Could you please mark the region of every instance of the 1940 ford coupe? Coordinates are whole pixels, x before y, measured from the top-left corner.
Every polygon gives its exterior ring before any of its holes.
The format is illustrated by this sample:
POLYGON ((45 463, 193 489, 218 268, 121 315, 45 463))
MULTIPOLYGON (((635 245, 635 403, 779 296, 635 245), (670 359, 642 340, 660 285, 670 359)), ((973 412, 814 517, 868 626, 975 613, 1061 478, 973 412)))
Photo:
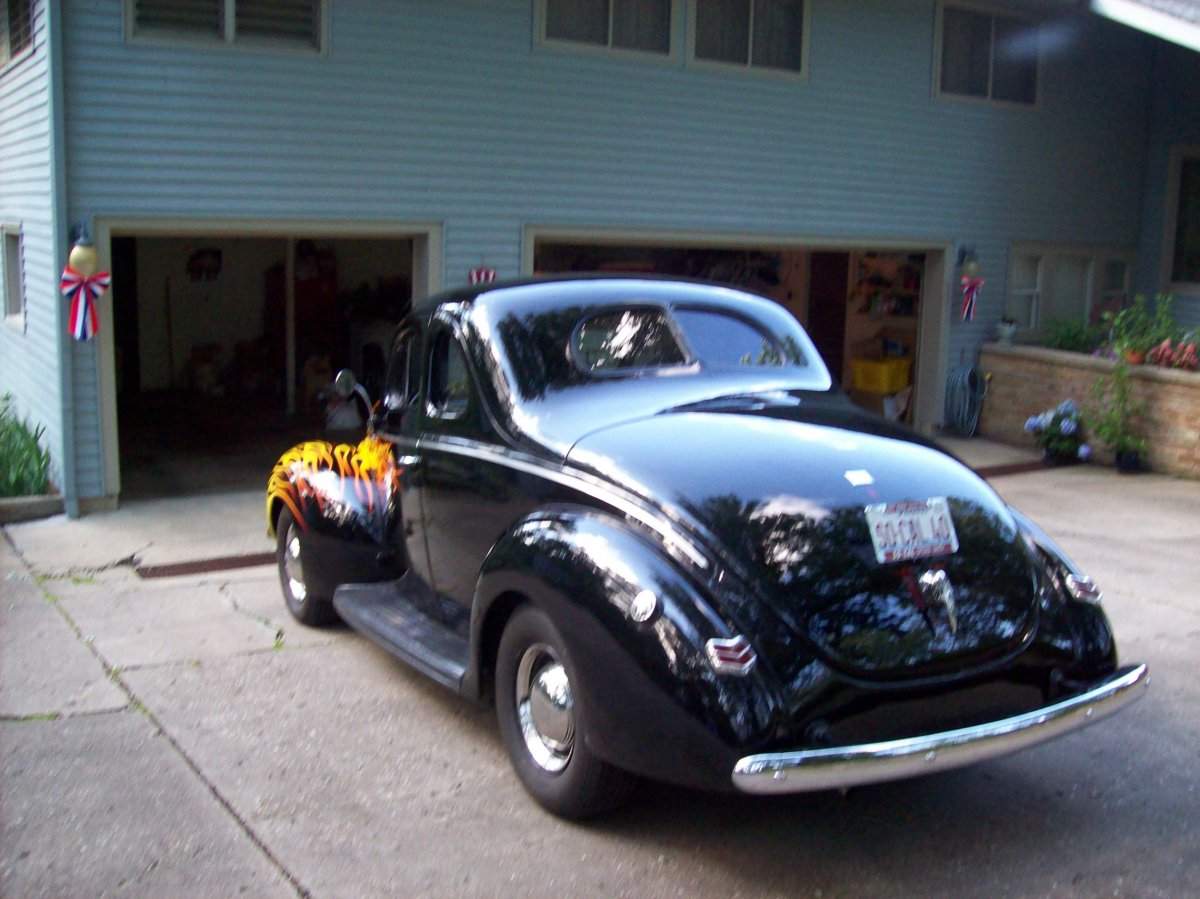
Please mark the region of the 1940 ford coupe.
MULTIPOLYGON (((856 407, 835 385, 804 329, 780 306, 745 292, 697 283, 646 278, 587 277, 489 285, 443 294, 418 305, 399 327, 366 438, 357 444, 303 443, 282 456, 271 476, 266 506, 287 607, 299 621, 315 626, 340 618, 434 680, 475 701, 494 701, 503 739, 523 785, 547 809, 572 818, 594 814, 623 801, 638 776, 715 790, 780 793, 842 788, 961 766, 1023 748, 1098 720, 1140 696, 1148 681, 1145 666, 1121 666, 1097 588, 1038 527, 1007 505, 976 474, 922 436, 856 407)), ((366 392, 345 372, 340 390, 366 392)))

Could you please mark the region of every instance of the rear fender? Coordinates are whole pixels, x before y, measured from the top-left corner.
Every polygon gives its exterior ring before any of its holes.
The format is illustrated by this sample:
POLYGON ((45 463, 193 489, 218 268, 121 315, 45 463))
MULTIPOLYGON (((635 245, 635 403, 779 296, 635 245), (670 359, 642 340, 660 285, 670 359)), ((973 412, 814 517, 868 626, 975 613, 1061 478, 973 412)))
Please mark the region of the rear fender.
POLYGON ((619 767, 647 776, 714 789, 729 789, 731 767, 739 749, 763 741, 769 732, 778 700, 761 663, 744 676, 717 673, 707 659, 706 640, 733 636, 731 628, 672 559, 616 517, 580 507, 537 512, 518 523, 489 553, 477 586, 471 626, 472 660, 463 691, 481 698, 489 690, 492 661, 505 620, 517 602, 528 601, 545 610, 561 633, 577 673, 576 704, 588 725, 589 747, 600 757, 619 767), (649 589, 658 601, 650 620, 639 623, 629 613, 635 597, 649 589))

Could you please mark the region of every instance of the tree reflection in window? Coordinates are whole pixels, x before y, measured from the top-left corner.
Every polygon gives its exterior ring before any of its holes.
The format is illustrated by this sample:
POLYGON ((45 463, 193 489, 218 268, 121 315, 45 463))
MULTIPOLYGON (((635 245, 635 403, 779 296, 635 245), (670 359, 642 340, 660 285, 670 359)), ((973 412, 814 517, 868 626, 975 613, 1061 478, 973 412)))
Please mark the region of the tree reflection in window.
POLYGON ((584 322, 575 333, 575 350, 589 371, 600 372, 682 365, 686 360, 663 311, 650 309, 629 309, 595 316, 584 322))

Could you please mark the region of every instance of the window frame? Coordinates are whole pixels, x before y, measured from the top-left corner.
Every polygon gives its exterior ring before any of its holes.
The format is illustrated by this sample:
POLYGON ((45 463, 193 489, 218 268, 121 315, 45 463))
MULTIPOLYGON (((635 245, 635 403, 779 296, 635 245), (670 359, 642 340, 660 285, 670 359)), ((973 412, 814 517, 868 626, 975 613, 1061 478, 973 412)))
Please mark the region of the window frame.
POLYGON ((534 42, 536 47, 553 49, 584 54, 596 54, 606 56, 661 63, 677 63, 682 55, 681 43, 679 39, 680 22, 684 14, 685 0, 669 0, 668 49, 666 53, 627 47, 612 46, 611 15, 608 41, 606 45, 547 36, 548 6, 551 0, 534 0, 534 42))
POLYGON ((314 0, 320 5, 317 11, 316 32, 317 46, 276 36, 238 36, 236 29, 237 0, 216 0, 223 4, 222 20, 223 29, 221 34, 213 36, 198 32, 165 28, 139 28, 137 21, 137 0, 123 0, 125 38, 127 43, 181 45, 199 48, 223 48, 242 52, 253 51, 270 51, 325 56, 329 55, 330 0, 314 0))
POLYGON ((33 0, 18 0, 23 6, 26 13, 28 25, 27 41, 17 49, 13 51, 13 38, 11 24, 8 20, 8 6, 9 0, 5 0, 4 8, 0 14, 5 17, 5 40, 0 46, 0 70, 4 70, 31 55, 34 47, 34 5, 33 0))
MULTIPOLYGON (((1179 215, 1183 184, 1183 165, 1190 161, 1200 166, 1200 146, 1173 149, 1170 154, 1166 198, 1166 217, 1161 267, 1161 282, 1167 285, 1168 293, 1183 295, 1194 295, 1200 293, 1200 280, 1192 281, 1176 279, 1174 258, 1179 237, 1180 219, 1179 215)), ((1200 209, 1195 213, 1200 216, 1200 209)))
POLYGON ((738 72, 755 77, 773 77, 794 81, 805 81, 809 80, 811 34, 812 0, 796 0, 802 3, 801 18, 801 64, 798 69, 782 68, 753 63, 753 0, 749 1, 751 20, 748 26, 747 62, 744 64, 696 57, 696 47, 698 36, 698 0, 687 0, 686 21, 686 63, 697 68, 723 72, 738 72))
POLYGON ((1043 318, 1044 307, 1043 298, 1049 269, 1060 259, 1087 259, 1086 291, 1081 318, 1085 324, 1090 324, 1095 310, 1106 303, 1129 296, 1132 290, 1136 250, 1132 248, 1101 247, 1081 245, 1033 243, 1014 243, 1010 249, 1006 274, 1006 292, 1002 315, 1018 322, 1018 335, 1029 338, 1039 334, 1045 322, 1043 318), (1014 289, 1014 277, 1019 258, 1037 257, 1035 283, 1033 289, 1014 289), (1114 261, 1125 265, 1123 284, 1119 290, 1108 288, 1104 282, 1104 267, 1114 261), (1012 314, 1014 298, 1020 295, 1028 295, 1030 299, 1030 313, 1023 318, 1012 314))
POLYGON ((951 0, 938 0, 936 11, 934 34, 934 58, 932 92, 934 97, 945 100, 1003 106, 1015 109, 1037 109, 1041 107, 1043 76, 1043 57, 1041 37, 1042 21, 1033 16, 999 6, 972 2, 955 2, 951 0), (958 10, 988 16, 993 20, 989 40, 988 79, 987 94, 982 96, 973 94, 948 91, 942 89, 944 54, 944 20, 946 7, 958 10), (994 97, 995 57, 995 21, 998 17, 1030 24, 1036 28, 1038 33, 1038 54, 1033 68, 1034 82, 1034 96, 1032 102, 994 97))
MULTIPOLYGON (((472 375, 470 357, 455 327, 443 325, 434 329, 429 336, 427 363, 424 367, 425 391, 425 419, 430 422, 452 423, 465 421, 475 407, 475 387, 472 375), (437 368, 440 364, 439 355, 445 346, 447 354, 456 351, 462 359, 466 393, 461 399, 461 406, 457 404, 458 398, 438 396, 444 389, 449 387, 449 380, 443 385, 437 368)), ((447 357, 447 372, 449 368, 449 361, 447 357)))
POLYGON ((24 239, 20 224, 0 224, 0 286, 4 307, 4 318, 7 326, 20 333, 25 333, 27 324, 27 315, 28 309, 24 267, 24 239))

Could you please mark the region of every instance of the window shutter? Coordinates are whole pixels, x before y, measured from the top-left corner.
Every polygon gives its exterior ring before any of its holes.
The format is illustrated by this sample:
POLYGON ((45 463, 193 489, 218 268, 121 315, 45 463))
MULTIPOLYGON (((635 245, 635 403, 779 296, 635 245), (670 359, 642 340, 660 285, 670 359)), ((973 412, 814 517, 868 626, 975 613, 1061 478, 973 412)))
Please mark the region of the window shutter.
POLYGON ((235 0, 236 33, 238 37, 265 37, 298 43, 320 49, 320 0, 235 0))

